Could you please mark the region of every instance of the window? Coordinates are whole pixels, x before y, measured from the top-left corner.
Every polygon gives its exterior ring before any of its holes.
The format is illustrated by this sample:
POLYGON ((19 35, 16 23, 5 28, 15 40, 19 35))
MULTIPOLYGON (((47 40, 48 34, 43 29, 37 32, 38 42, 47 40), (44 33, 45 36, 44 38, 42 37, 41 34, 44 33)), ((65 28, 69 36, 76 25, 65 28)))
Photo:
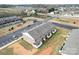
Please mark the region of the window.
POLYGON ((56 29, 54 29, 53 28, 52 33, 55 33, 56 31, 56 29))

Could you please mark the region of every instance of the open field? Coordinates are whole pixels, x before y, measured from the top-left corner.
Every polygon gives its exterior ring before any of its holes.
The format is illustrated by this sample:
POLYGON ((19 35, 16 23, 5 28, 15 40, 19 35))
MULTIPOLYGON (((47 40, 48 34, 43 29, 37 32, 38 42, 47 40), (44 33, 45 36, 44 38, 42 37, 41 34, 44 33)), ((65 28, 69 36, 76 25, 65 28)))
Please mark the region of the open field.
POLYGON ((61 22, 65 23, 63 22, 72 24, 76 25, 79 25, 79 18, 72 18, 74 19, 70 18, 57 18, 59 19, 55 18, 53 20, 61 22))
POLYGON ((10 16, 21 15, 23 11, 22 9, 14 8, 0 8, 0 17, 6 16, 4 17, 10 16))

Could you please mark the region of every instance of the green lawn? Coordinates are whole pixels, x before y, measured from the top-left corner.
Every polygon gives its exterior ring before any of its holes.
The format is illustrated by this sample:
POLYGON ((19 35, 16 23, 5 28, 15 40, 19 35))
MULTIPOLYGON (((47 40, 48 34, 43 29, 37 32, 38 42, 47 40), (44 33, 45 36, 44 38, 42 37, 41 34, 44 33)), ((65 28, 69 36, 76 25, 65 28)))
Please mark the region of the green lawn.
POLYGON ((34 47, 27 42, 23 40, 20 40, 19 42, 24 48, 29 50, 33 48, 34 47))
POLYGON ((52 51, 53 49, 55 54, 56 53, 57 55, 58 51, 58 50, 65 40, 65 38, 61 35, 68 35, 66 34, 70 31, 69 30, 65 30, 63 29, 57 28, 58 31, 54 34, 53 35, 51 38, 44 42, 43 41, 43 45, 39 48, 38 47, 38 52, 36 54, 45 49, 49 47, 52 47, 52 51))
POLYGON ((0 51, 0 55, 13 55, 13 48, 6 48, 0 51))
POLYGON ((54 18, 53 20, 61 22, 68 23, 74 24, 75 19, 71 19, 59 18, 60 19, 54 18))

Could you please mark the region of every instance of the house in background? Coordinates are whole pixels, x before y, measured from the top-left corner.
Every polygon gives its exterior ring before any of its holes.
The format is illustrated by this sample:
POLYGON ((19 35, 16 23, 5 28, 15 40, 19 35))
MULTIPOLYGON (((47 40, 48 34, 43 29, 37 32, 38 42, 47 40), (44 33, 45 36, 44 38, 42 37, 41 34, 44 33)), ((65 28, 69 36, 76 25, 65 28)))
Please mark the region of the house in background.
POLYGON ((40 47, 43 44, 43 39, 45 41, 48 39, 53 35, 53 33, 55 33, 56 32, 56 29, 53 29, 54 26, 52 25, 52 23, 49 22, 44 22, 38 25, 38 23, 34 26, 33 25, 30 25, 29 28, 31 28, 31 29, 30 29, 26 31, 25 29, 22 33, 23 33, 23 36, 25 36, 27 38, 23 40, 27 41, 29 43, 32 45, 36 48, 40 47), (31 27, 32 27, 32 28, 31 27))
POLYGON ((35 10, 28 9, 27 11, 27 9, 24 11, 27 15, 28 16, 34 15, 36 12, 35 10))
POLYGON ((69 34, 67 40, 64 45, 60 51, 61 54, 64 55, 79 55, 79 29, 73 29, 69 34))

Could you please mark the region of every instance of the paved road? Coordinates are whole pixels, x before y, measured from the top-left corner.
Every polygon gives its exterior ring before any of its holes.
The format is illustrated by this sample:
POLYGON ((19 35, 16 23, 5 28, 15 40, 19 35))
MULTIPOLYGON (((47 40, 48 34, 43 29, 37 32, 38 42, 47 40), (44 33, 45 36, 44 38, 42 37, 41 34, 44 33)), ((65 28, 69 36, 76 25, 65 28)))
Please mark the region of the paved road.
MULTIPOLYGON (((53 25, 64 28, 72 30, 70 29, 79 29, 79 27, 76 27, 72 25, 62 24, 63 23, 52 22, 53 25)), ((55 15, 51 15, 47 14, 53 18, 60 17, 60 16, 55 15)), ((49 22, 50 22, 50 21, 49 20, 49 22)))
POLYGON ((73 26, 64 24, 52 22, 53 25, 64 28, 72 30, 70 29, 78 29, 78 27, 73 26))
POLYGON ((0 37, 0 47, 2 47, 8 44, 9 43, 10 43, 15 40, 16 40, 20 37, 22 36, 22 32, 25 30, 26 31, 32 28, 33 27, 38 25, 42 23, 43 22, 38 22, 29 27, 25 27, 14 32, 6 35, 2 37, 0 37))

